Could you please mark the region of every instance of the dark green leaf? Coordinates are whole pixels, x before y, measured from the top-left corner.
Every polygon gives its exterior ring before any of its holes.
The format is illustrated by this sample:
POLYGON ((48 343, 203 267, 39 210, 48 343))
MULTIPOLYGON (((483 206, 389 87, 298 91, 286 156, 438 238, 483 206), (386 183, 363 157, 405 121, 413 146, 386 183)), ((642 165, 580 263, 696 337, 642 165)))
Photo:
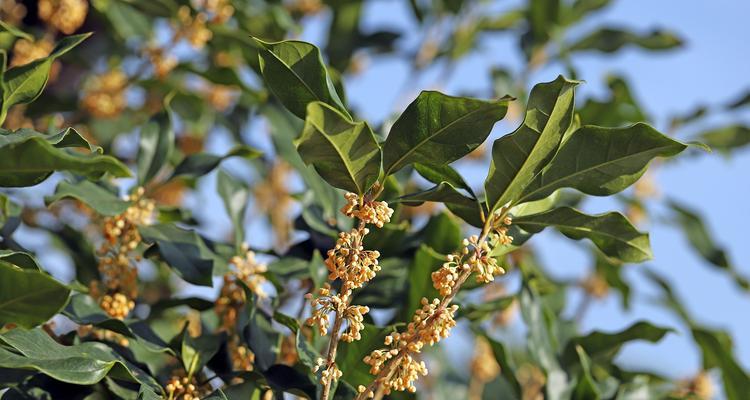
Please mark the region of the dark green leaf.
POLYGON ((66 151, 67 147, 79 147, 90 149, 89 144, 72 128, 53 136, 46 136, 37 132, 23 129, 12 133, 0 129, 0 187, 16 187, 33 186, 43 181, 54 171, 64 170, 80 174, 93 179, 97 179, 108 172, 118 177, 125 177, 130 176, 130 171, 126 166, 113 157, 97 154, 99 152, 84 153, 66 151))
POLYGON ((722 153, 727 154, 737 149, 750 144, 750 127, 742 125, 731 125, 726 127, 709 130, 698 135, 697 139, 701 142, 707 144, 711 149, 715 149, 722 153))
POLYGON ((513 224, 518 226, 527 231, 537 233, 549 226, 554 227, 569 238, 576 240, 588 238, 601 250, 608 256, 627 262, 641 262, 652 258, 648 234, 640 232, 620 213, 613 212, 595 215, 587 215, 569 207, 561 207, 543 213, 520 217, 514 220, 513 224))
POLYGON ((340 343, 339 354, 336 361, 340 369, 345 372, 343 378, 347 382, 355 388, 359 385, 367 385, 372 381, 373 377, 369 372, 369 366, 362 361, 364 357, 370 354, 373 350, 384 347, 384 339, 392 330, 392 328, 382 328, 366 323, 364 328, 361 332, 362 339, 349 343, 340 343))
POLYGON ((644 321, 640 321, 619 332, 609 333, 597 331, 592 332, 584 336, 573 338, 567 344, 562 354, 561 359, 563 365, 569 366, 580 361, 578 356, 577 347, 581 347, 589 356, 595 360, 604 361, 610 361, 616 356, 620 349, 625 343, 636 340, 644 340, 654 343, 659 341, 668 333, 672 331, 672 329, 660 327, 644 321))
POLYGON ((682 229, 690 244, 705 261, 718 268, 727 271, 737 284, 746 290, 750 290, 750 283, 747 279, 740 275, 736 269, 730 262, 726 252, 720 245, 716 243, 702 219, 696 212, 683 205, 672 200, 668 203, 674 212, 673 219, 682 229))
POLYGON ((410 164, 416 163, 442 165, 447 164, 460 158, 474 150, 486 139, 495 123, 505 116, 509 98, 503 98, 496 101, 486 101, 462 97, 454 97, 432 91, 423 91, 405 110, 394 124, 383 146, 383 168, 387 176, 410 164))
POLYGON ((247 159, 252 159, 263 155, 261 151, 245 145, 238 145, 223 156, 219 156, 207 153, 202 153, 192 154, 184 158, 183 160, 175 169, 172 176, 200 177, 210 172, 217 167, 223 161, 232 157, 239 157, 247 159))
POLYGON ((571 395, 571 400, 599 400, 602 396, 597 388, 591 373, 591 361, 581 346, 576 346, 575 349, 582 368, 575 386, 571 395))
POLYGON ((456 219, 447 213, 441 213, 431 218, 419 234, 420 239, 423 244, 433 249, 439 253, 448 254, 456 250, 460 245, 463 237, 461 228, 456 219))
POLYGON ((70 291, 67 287, 50 276, 35 269, 24 269, 8 264, 7 259, 0 263, 0 327, 10 323, 25 327, 32 327, 47 321, 61 310, 67 302, 70 291))
POLYGON ((635 45, 648 50, 666 50, 681 46, 683 42, 680 38, 673 33, 659 30, 655 30, 647 34, 641 35, 617 28, 603 28, 592 33, 570 46, 570 51, 596 50, 608 53, 614 52, 627 45, 635 45))
POLYGON ((492 150, 492 161, 485 184, 488 208, 491 212, 517 199, 532 180, 546 165, 555 153, 565 133, 572 123, 574 107, 574 88, 578 83, 559 76, 555 81, 535 85, 531 92, 523 124, 512 133, 495 141, 492 150))
POLYGON ((468 223, 474 226, 482 227, 482 205, 475 199, 466 196, 462 194, 454 187, 449 183, 443 182, 438 185, 424 191, 403 196, 395 200, 402 203, 413 206, 419 205, 426 201, 444 203, 448 209, 468 223))
POLYGON ((320 175, 331 185, 360 195, 365 193, 380 176, 381 162, 381 153, 380 148, 371 129, 367 123, 361 122, 355 123, 351 122, 342 114, 332 107, 322 102, 311 102, 307 108, 307 115, 304 128, 301 136, 295 143, 302 158, 307 165, 312 164, 320 175))
POLYGON ((183 330, 180 354, 183 365, 188 376, 192 376, 196 373, 200 372, 206 364, 218 351, 224 339, 220 335, 216 335, 204 333, 197 337, 190 336, 186 325, 183 330))
POLYGON ((61 181, 56 188, 54 195, 45 197, 45 202, 48 206, 53 203, 63 198, 74 198, 86 204, 101 215, 108 216, 114 216, 122 213, 130 206, 130 202, 121 199, 116 195, 103 187, 96 184, 90 181, 84 180, 73 183, 66 181, 61 181))
POLYGON ((471 196, 476 197, 473 192, 473 191, 457 171, 447 164, 425 164, 415 163, 414 168, 422 177, 435 184, 438 185, 442 182, 446 182, 457 188, 466 190, 471 196))
POLYGON ((39 59, 27 64, 8 69, 3 75, 2 88, 3 88, 2 99, 2 104, 0 108, 0 125, 4 120, 6 115, 11 106, 18 104, 23 104, 31 102, 39 96, 46 85, 52 64, 56 59, 69 51, 91 35, 91 33, 83 34, 65 37, 57 43, 49 56, 39 59))
POLYGON ((157 382, 142 370, 125 360, 110 348, 99 342, 89 342, 67 347, 56 342, 41 329, 28 330, 17 328, 0 335, 0 341, 4 342, 18 353, 0 347, 0 366, 8 368, 19 368, 39 371, 59 381, 81 385, 91 385, 97 383, 106 376, 141 383, 156 391, 161 393, 161 388, 157 382))
POLYGON ((0 264, 11 266, 16 266, 22 269, 30 270, 41 271, 41 269, 37 261, 31 254, 24 252, 9 250, 0 250, 0 264))
POLYGON ((432 299, 440 297, 438 292, 433 286, 431 274, 441 266, 446 260, 445 255, 439 253, 422 243, 415 254, 408 272, 408 285, 409 283, 408 301, 403 315, 412 316, 416 310, 422 307, 421 302, 422 298, 432 299))
POLYGON ((254 39, 259 48, 260 65, 265 82, 271 90, 281 101, 287 109, 300 118, 305 119, 308 104, 319 100, 342 113, 346 119, 352 120, 339 97, 328 74, 321 57, 319 49, 310 43, 292 40, 272 43, 254 39))
POLYGON ((750 378, 734 357, 731 343, 724 332, 716 332, 697 327, 692 327, 692 333, 693 337, 702 351, 703 359, 703 368, 706 370, 716 367, 721 368, 724 392, 728 400, 740 400, 746 398, 747 394, 747 388, 750 387, 750 378))
POLYGON ((665 136, 646 124, 637 124, 626 128, 607 128, 591 126, 585 126, 575 131, 563 145, 548 166, 525 190, 519 201, 537 200, 548 196, 558 189, 565 187, 571 187, 587 194, 601 196, 609 195, 622 191, 640 178, 653 158, 673 156, 684 150, 687 146, 665 136))
MULTIPOLYGON (((137 159, 138 185, 144 185, 152 180, 169 160, 174 146, 174 133, 172 126, 169 107, 165 102, 165 109, 153 116, 140 130, 139 150, 137 159)), ((167 103, 171 96, 166 99, 167 103)))
POLYGON ((481 335, 489 343, 496 361, 501 367, 501 372, 502 376, 508 383, 514 391, 516 398, 520 397, 522 391, 521 386, 517 379, 515 374, 516 366, 512 356, 511 352, 502 342, 494 340, 485 334, 481 335))

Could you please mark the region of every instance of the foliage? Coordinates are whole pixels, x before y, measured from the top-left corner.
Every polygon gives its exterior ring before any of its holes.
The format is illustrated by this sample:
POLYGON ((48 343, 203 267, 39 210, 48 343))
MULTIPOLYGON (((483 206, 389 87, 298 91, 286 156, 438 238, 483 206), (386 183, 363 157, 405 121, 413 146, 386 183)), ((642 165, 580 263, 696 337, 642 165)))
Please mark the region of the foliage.
MULTIPOLYGON (((718 370, 727 399, 742 399, 750 379, 736 359, 727 333, 694 322, 667 282, 651 271, 646 274, 662 291, 662 304, 683 320, 701 353, 704 370, 688 380, 672 380, 652 372, 648 364, 625 371, 615 359, 624 345, 634 341, 658 342, 675 329, 643 320, 618 331, 585 332, 567 306, 570 293, 583 290, 582 307, 616 289, 627 309, 639 293, 621 273, 626 266, 653 258, 649 237, 635 219, 643 213, 650 168, 673 157, 701 156, 707 145, 727 155, 749 143, 747 127, 733 122, 678 141, 673 134, 712 113, 708 106, 673 119, 667 135, 652 126, 622 77, 609 78, 610 98, 576 100, 577 79, 572 59, 580 52, 614 53, 629 45, 651 51, 673 50, 683 44, 678 35, 664 30, 642 33, 604 26, 576 37, 577 25, 608 4, 607 0, 530 0, 516 9, 489 13, 479 1, 408 2, 420 31, 448 27, 445 35, 426 34, 418 49, 406 51, 397 43, 400 33, 386 29, 371 31, 360 25, 366 2, 356 1, 125 1, 41 0, 33 6, 10 0, 0 28, 0 398, 242 399, 293 396, 318 399, 408 398, 607 399, 664 398, 709 398, 708 370, 718 370), (446 76, 489 35, 516 36, 525 59, 521 71, 495 67, 493 95, 459 96, 423 90, 389 123, 368 122, 347 102, 344 83, 360 69, 363 57, 384 54, 409 60, 414 79, 432 65, 444 65, 446 76), (590 253, 593 267, 583 282, 559 282, 539 265, 534 236, 550 227, 590 253), (292 39, 324 6, 330 13, 329 41, 322 46, 292 39), (475 353, 466 373, 438 343, 451 334, 468 336, 475 353), (564 66, 568 77, 532 84, 527 78, 543 65, 564 66), (521 344, 501 335, 518 309, 526 334, 521 344), (611 196, 613 211, 590 215, 583 202, 592 196, 611 196), (24 238, 30 235, 45 246, 32 248, 24 238), (465 174, 467 164, 482 175, 465 174)), ((696 211, 670 200, 668 220, 681 229, 699 256, 746 290, 750 287, 696 211)), ((747 95, 729 103, 732 110, 748 105, 747 95)))

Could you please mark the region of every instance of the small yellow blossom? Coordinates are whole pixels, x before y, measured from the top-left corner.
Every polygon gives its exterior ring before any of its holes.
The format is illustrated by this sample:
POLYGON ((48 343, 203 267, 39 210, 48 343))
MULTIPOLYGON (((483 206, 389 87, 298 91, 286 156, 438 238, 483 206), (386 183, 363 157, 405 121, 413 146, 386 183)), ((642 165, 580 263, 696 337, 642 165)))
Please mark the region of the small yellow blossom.
POLYGON ((125 95, 125 91, 128 81, 126 76, 120 69, 113 69, 101 75, 94 76, 89 79, 84 86, 84 92, 81 102, 82 106, 90 113, 97 118, 112 118, 117 116, 124 110, 127 105, 125 95))
POLYGON ((82 26, 86 18, 88 10, 88 1, 84 0, 39 0, 38 5, 38 12, 39 18, 50 26, 60 31, 65 34, 72 34, 82 26))

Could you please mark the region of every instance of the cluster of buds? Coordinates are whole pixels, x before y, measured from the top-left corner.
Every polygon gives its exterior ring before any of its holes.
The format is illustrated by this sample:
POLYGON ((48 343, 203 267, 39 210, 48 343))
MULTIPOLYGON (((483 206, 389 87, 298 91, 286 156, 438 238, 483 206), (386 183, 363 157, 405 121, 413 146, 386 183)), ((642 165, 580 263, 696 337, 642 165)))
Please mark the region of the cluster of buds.
POLYGON ((89 78, 84 87, 84 93, 80 103, 89 113, 98 118, 112 118, 117 116, 124 110, 127 105, 127 101, 124 94, 128 84, 127 76, 119 69, 113 69, 105 73, 89 78))
POLYGON ((116 343, 126 348, 129 344, 129 340, 121 334, 106 329, 102 329, 96 328, 92 325, 88 325, 79 325, 77 329, 78 336, 82 337, 91 335, 90 336, 98 340, 103 340, 116 343))
POLYGON ((581 282, 580 285, 586 294, 596 299, 603 299, 608 295, 609 291, 609 286, 606 280, 598 273, 593 273, 581 282))
POLYGON ((13 55, 10 61, 10 67, 20 66, 48 56, 54 47, 54 45, 51 39, 45 37, 45 38, 34 41, 22 38, 16 41, 13 48, 13 55))
POLYGON ((102 283, 95 281, 91 282, 91 296, 99 299, 99 304, 106 313, 114 318, 124 319, 136 305, 134 301, 138 292, 136 267, 132 264, 130 260, 139 260, 140 256, 134 253, 142 239, 138 230, 138 226, 152 224, 155 206, 153 201, 143 197, 144 193, 143 188, 139 188, 125 199, 133 203, 120 215, 106 218, 103 223, 103 231, 104 241, 99 251, 100 254, 98 268, 102 279, 102 283))
MULTIPOLYGON (((434 299, 430 302, 427 298, 421 298, 422 307, 416 311, 405 332, 394 332, 386 337, 384 343, 388 348, 376 350, 364 358, 364 362, 370 366, 370 373, 374 375, 380 374, 387 365, 392 370, 387 379, 380 383, 384 386, 384 393, 388 394, 392 391, 407 391, 412 392, 416 390, 414 383, 420 375, 427 375, 427 369, 423 362, 415 359, 412 354, 420 353, 425 344, 432 345, 449 336, 450 331, 456 324, 454 316, 458 309, 457 305, 443 305, 440 299, 434 299)), ((363 393, 369 397, 374 393, 363 393)))
POLYGON ((368 200, 365 196, 360 196, 354 193, 345 193, 346 203, 341 210, 347 217, 356 218, 367 224, 372 224, 380 228, 390 221, 393 211, 386 202, 380 201, 368 200))
POLYGON ((231 4, 229 0, 195 0, 194 3, 195 8, 202 9, 208 16, 209 22, 217 24, 222 24, 229 20, 234 13, 235 9, 231 4))
POLYGON ((367 282, 373 278, 380 269, 378 264, 379 252, 375 250, 364 250, 362 243, 363 239, 369 232, 368 228, 360 226, 348 232, 340 232, 339 237, 334 248, 328 251, 325 263, 329 272, 328 279, 332 281, 340 278, 342 282, 342 291, 344 295, 348 296, 352 289, 356 289, 361 287, 367 282))
POLYGON ((178 60, 175 56, 170 54, 166 49, 158 47, 150 47, 146 49, 146 54, 150 61, 153 68, 154 74, 158 79, 163 79, 178 65, 178 60))
POLYGON ((175 29, 177 36, 185 38, 192 47, 196 49, 202 49, 205 45, 212 37, 212 32, 207 28, 206 24, 208 20, 208 15, 203 12, 198 12, 194 17, 189 6, 181 6, 178 11, 178 16, 179 25, 175 29))
POLYGON ((23 19, 26 15, 27 11, 26 7, 21 3, 15 0, 3 0, 0 4, 0 20, 14 26, 18 25, 23 19))
POLYGON ((204 92, 204 95, 208 103, 218 111, 223 112, 229 109, 234 103, 239 96, 238 90, 233 86, 213 84, 206 88, 204 92))
POLYGON ((697 375, 692 378, 680 382, 672 395, 676 398, 694 398, 697 400, 706 400, 714 398, 715 390, 714 386, 708 373, 704 371, 700 371, 697 375))
POLYGON ((200 390, 194 378, 173 376, 165 386, 165 390, 168 395, 168 398, 174 400, 198 400, 206 394, 205 391, 200 390))
POLYGON ((341 287, 338 293, 333 294, 329 282, 318 290, 317 297, 310 293, 305 296, 310 302, 313 314, 307 319, 306 324, 317 327, 319 335, 323 336, 328 334, 330 325, 330 313, 334 314, 334 331, 331 337, 327 359, 321 360, 315 371, 321 370, 321 383, 329 390, 331 380, 336 380, 341 376, 341 372, 335 364, 336 347, 339 339, 349 343, 361 339, 361 331, 364 327, 364 315, 369 312, 369 307, 350 304, 353 290, 361 287, 375 276, 380 269, 378 262, 380 252, 365 250, 363 246, 364 237, 370 232, 366 225, 371 224, 380 227, 389 222, 393 212, 385 202, 373 201, 353 193, 346 193, 347 204, 340 211, 351 218, 356 218, 360 221, 357 227, 347 232, 341 232, 334 248, 328 251, 325 264, 329 272, 329 281, 341 280, 341 287), (339 337, 339 329, 345 325, 346 327, 339 337))
POLYGON ((252 370, 255 357, 254 353, 247 347, 241 344, 239 335, 236 328, 238 315, 247 302, 246 295, 242 284, 246 285, 258 298, 265 298, 267 295, 262 287, 266 280, 262 274, 267 271, 267 265, 257 262, 254 252, 250 251, 247 245, 243 244, 242 250, 243 256, 235 256, 230 259, 230 263, 234 268, 224 276, 224 283, 215 304, 214 309, 220 320, 219 330, 229 332, 229 353, 234 370, 247 371, 252 370))
POLYGON ((88 10, 88 0, 39 0, 38 5, 38 12, 39 18, 49 26, 65 34, 71 34, 80 28, 83 24, 86 18, 88 10))
POLYGON ((485 338, 477 337, 475 348, 474 356, 471 362, 470 368, 472 377, 482 383, 487 383, 495 379, 501 373, 501 368, 494 356, 492 349, 489 343, 485 338))

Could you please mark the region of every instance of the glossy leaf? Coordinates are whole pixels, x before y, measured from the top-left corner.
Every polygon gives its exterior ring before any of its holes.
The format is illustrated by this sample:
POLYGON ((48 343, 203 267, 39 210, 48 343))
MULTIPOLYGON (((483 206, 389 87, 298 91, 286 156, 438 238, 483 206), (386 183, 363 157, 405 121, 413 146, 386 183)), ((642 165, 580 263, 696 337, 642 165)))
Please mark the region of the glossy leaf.
POLYGON ((83 343, 72 346, 65 346, 56 342, 41 329, 26 330, 19 328, 0 334, 0 341, 8 344, 16 352, 0 347, 0 367, 35 370, 60 381, 80 385, 90 385, 99 382, 106 376, 141 383, 154 390, 161 392, 161 388, 157 382, 143 371, 120 356, 110 348, 101 343, 93 342, 83 343))
POLYGON ((314 166, 315 170, 331 185, 358 194, 364 194, 380 176, 381 162, 381 153, 380 148, 371 129, 367 123, 362 122, 352 123, 345 116, 330 106, 320 102, 313 102, 308 105, 304 129, 300 137, 295 143, 299 153, 306 164, 314 166))
POLYGON ((447 164, 423 164, 415 163, 414 168, 422 177, 435 184, 438 185, 442 182, 446 182, 457 188, 466 190, 470 195, 475 196, 471 188, 457 171, 447 164))
POLYGON ((11 265, 7 257, 0 264, 0 328, 6 324, 14 324, 25 327, 31 327, 45 322, 60 311, 67 303, 70 290, 64 285, 45 273, 34 269, 24 269, 11 265))
POLYGON ((595 215, 588 215, 569 207, 561 207, 543 213, 525 216, 514 219, 513 224, 529 232, 537 233, 548 227, 554 227, 566 236, 574 240, 589 239, 604 253, 609 256, 627 262, 641 262, 652 258, 648 234, 640 232, 620 213, 613 212, 595 215))
POLYGON ((36 259, 30 254, 25 252, 4 249, 0 251, 0 264, 8 266, 14 266, 22 269, 40 271, 42 270, 36 259))
POLYGON ((214 170, 223 161, 229 158, 236 157, 240 157, 246 159, 252 159, 261 156, 262 152, 249 146, 243 145, 238 145, 222 156, 206 153, 200 153, 188 155, 177 166, 174 171, 172 176, 200 177, 214 170))
POLYGON ((201 371, 208 362, 218 351, 223 339, 220 335, 216 335, 204 333, 197 337, 192 337, 188 332, 187 325, 183 328, 180 352, 181 359, 186 372, 190 376, 201 371))
POLYGON ((0 129, 0 187, 22 187, 36 185, 44 180, 55 171, 68 171, 86 176, 93 179, 97 179, 105 173, 110 173, 117 177, 125 177, 130 176, 130 171, 126 166, 113 157, 97 154, 99 152, 69 152, 66 148, 81 148, 90 149, 89 144, 74 129, 68 129, 56 135, 48 136, 26 129, 22 129, 11 133, 0 129))
POLYGON ((259 49, 260 65, 265 82, 271 90, 281 101, 288 110, 301 119, 305 119, 308 104, 317 101, 322 102, 339 111, 348 120, 352 120, 335 89, 322 60, 319 49, 312 44, 300 41, 290 40, 272 43, 254 39, 259 49))
POLYGON ((492 148, 492 160, 485 184, 487 206, 491 212, 517 199, 532 180, 546 165, 555 153, 565 133, 572 123, 574 107, 574 88, 578 83, 559 76, 555 81, 536 85, 531 92, 524 121, 514 132, 495 141, 492 148))
POLYGON ((487 101, 469 98, 449 96, 436 91, 424 91, 410 104, 393 125, 383 146, 383 166, 386 176, 396 172, 405 166, 415 163, 428 164, 447 164, 460 158, 474 150, 486 139, 495 123, 505 116, 510 98, 504 98, 494 101, 487 101))
POLYGON ((65 37, 57 43, 55 47, 48 56, 29 63, 11 68, 4 72, 2 84, 3 89, 2 96, 2 104, 0 107, 0 125, 4 120, 7 112, 12 105, 29 103, 38 97, 46 85, 52 64, 55 60, 69 51, 91 35, 91 33, 83 34, 65 37))
POLYGON ((684 150, 687 146, 665 136, 646 124, 636 124, 626 128, 606 128, 591 126, 585 126, 575 131, 563 145, 545 170, 526 188, 519 201, 538 200, 548 196, 558 189, 565 187, 574 188, 589 195, 604 196, 620 192, 638 180, 645 171, 650 161, 656 157, 666 157, 673 156, 684 150))
POLYGON ((54 195, 45 197, 45 202, 48 206, 57 201, 64 198, 74 198, 84 203, 101 215, 106 216, 114 216, 122 213, 130 206, 130 202, 121 199, 116 195, 103 187, 96 184, 90 181, 85 180, 73 183, 66 181, 61 181, 56 188, 54 195))
MULTIPOLYGON (((171 120, 169 107, 165 104, 165 109, 153 116, 140 130, 139 149, 137 160, 138 181, 139 185, 144 185, 149 182, 160 172, 162 168, 168 161, 171 155, 174 145, 174 133, 171 120)), ((165 101, 169 102, 170 97, 165 101)))
POLYGON ((680 38, 673 33, 659 30, 655 30, 647 34, 638 34, 617 28, 602 28, 586 36, 570 46, 570 51, 596 50, 607 53, 612 53, 627 45, 635 45, 644 49, 651 50, 666 50, 681 46, 683 42, 680 38))
POLYGON ((206 286, 212 286, 212 271, 220 271, 226 269, 226 262, 214 253, 206 244, 202 237, 194 231, 182 229, 172 225, 139 226, 139 230, 145 242, 155 244, 144 254, 148 256, 157 256, 174 269, 177 274, 185 280, 194 284, 206 286))

